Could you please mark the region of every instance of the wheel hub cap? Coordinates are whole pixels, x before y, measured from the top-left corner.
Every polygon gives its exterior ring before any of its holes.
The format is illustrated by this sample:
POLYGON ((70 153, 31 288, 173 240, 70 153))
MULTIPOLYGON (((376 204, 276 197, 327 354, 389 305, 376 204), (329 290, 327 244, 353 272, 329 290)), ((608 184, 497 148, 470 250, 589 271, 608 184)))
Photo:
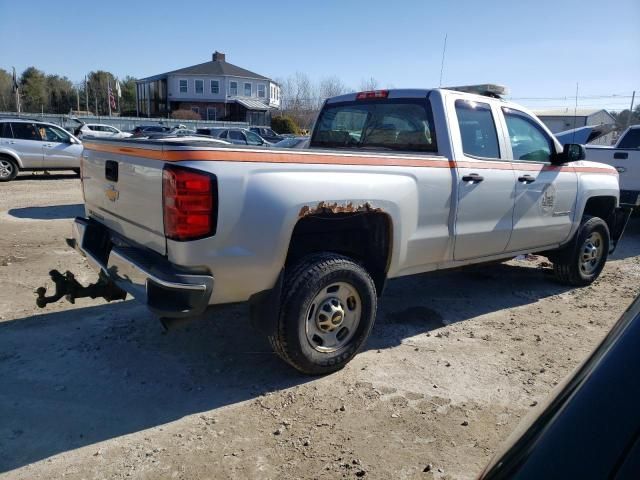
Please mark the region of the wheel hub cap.
POLYGON ((354 286, 346 282, 337 282, 321 289, 312 300, 307 312, 305 329, 308 342, 317 351, 326 353, 335 351, 346 346, 356 332, 360 320, 362 309, 360 296, 354 286))
POLYGON ((604 252, 604 244, 602 236, 597 232, 593 232, 585 241, 582 247, 581 253, 580 266, 582 272, 588 275, 592 274, 599 266, 604 252))

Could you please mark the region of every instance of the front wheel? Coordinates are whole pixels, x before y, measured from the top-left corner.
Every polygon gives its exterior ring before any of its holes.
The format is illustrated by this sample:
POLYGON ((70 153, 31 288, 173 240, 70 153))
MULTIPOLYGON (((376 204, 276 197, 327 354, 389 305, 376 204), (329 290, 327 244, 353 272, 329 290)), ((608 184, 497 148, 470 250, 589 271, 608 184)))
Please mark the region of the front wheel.
POLYGON ((286 273, 283 288, 283 297, 277 332, 268 338, 276 353, 284 360, 302 373, 315 375, 331 373, 344 367, 355 355, 369 336, 375 320, 377 305, 376 289, 373 281, 365 269, 347 257, 331 253, 320 253, 305 257, 286 273))
POLYGON ((598 278, 607 260, 610 246, 610 235, 608 227, 605 221, 598 217, 584 216, 573 240, 565 247, 553 253, 551 257, 554 263, 554 272, 557 279, 563 283, 576 286, 585 286, 590 284, 598 278))

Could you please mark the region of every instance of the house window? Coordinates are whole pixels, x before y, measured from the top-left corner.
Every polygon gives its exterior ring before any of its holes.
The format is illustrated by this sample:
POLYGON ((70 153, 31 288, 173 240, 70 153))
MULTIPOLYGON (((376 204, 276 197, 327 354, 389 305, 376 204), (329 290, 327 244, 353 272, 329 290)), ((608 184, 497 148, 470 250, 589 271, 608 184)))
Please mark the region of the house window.
POLYGON ((217 111, 216 107, 207 107, 207 120, 209 120, 213 121, 217 120, 217 111))
POLYGON ((230 95, 233 96, 237 96, 238 92, 238 86, 237 82, 232 81, 231 83, 230 81, 230 95))
POLYGON ((219 81, 217 80, 211 80, 210 85, 210 90, 212 94, 219 94, 219 81))
POLYGON ((188 91, 188 82, 186 79, 183 79, 179 80, 179 89, 180 93, 187 93, 188 91))
POLYGON ((250 83, 245 83, 244 86, 244 96, 246 96, 250 97, 252 94, 252 84, 250 83))
POLYGON ((203 94, 204 88, 204 80, 195 80, 195 93, 198 94, 203 94))
POLYGON ((201 113, 199 111, 199 107, 195 106, 193 106, 192 108, 191 106, 191 111, 192 111, 197 114, 201 113))
POLYGON ((266 88, 264 84, 258 84, 257 89, 257 91, 258 97, 263 98, 265 98, 266 94, 266 88))

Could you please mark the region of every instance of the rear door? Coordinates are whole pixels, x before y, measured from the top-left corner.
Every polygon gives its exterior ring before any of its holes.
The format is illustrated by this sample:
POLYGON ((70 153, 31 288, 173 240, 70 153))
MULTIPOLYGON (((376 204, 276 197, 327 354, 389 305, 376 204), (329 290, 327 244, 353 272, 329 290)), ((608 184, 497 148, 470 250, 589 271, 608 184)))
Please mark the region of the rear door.
POLYGON ((455 224, 455 237, 454 260, 470 259, 499 254, 505 251, 511 235, 515 188, 515 176, 510 164, 505 158, 506 148, 503 137, 496 126, 497 109, 489 103, 471 101, 451 96, 447 99, 450 116, 450 126, 457 169, 457 208, 455 224))
POLYGON ((37 124, 38 131, 43 139, 42 145, 43 153, 43 168, 57 169, 58 168, 80 168, 79 162, 83 147, 77 143, 73 143, 71 137, 67 132, 60 128, 42 124, 37 124))
POLYGON ((562 167, 551 165, 551 156, 555 149, 553 140, 534 118, 519 110, 503 107, 501 110, 507 131, 507 152, 515 173, 516 183, 515 205, 513 219, 513 232, 507 250, 515 251, 535 248, 563 242, 570 234, 577 195, 577 175, 571 166, 562 167))
POLYGON ((43 166, 43 149, 42 140, 40 134, 33 123, 21 122, 12 122, 11 125, 13 133, 13 140, 9 140, 9 146, 18 152, 24 168, 29 169, 41 169, 43 166))

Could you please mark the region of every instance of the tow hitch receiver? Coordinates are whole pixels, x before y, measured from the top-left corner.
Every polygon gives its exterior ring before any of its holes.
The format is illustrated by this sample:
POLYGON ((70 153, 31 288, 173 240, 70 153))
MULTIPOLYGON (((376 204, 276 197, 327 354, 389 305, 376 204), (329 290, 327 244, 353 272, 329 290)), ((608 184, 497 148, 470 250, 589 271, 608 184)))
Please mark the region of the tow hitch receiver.
POLYGON ((85 287, 78 282, 72 272, 68 271, 63 274, 56 270, 52 270, 48 273, 55 284, 55 294, 51 296, 45 296, 47 290, 45 287, 41 287, 36 290, 37 296, 36 303, 38 307, 43 308, 49 303, 53 303, 59 300, 64 296, 66 300, 73 304, 77 298, 89 297, 93 299, 101 297, 109 302, 115 300, 125 300, 127 293, 121 289, 101 271, 99 275, 98 281, 85 287))

